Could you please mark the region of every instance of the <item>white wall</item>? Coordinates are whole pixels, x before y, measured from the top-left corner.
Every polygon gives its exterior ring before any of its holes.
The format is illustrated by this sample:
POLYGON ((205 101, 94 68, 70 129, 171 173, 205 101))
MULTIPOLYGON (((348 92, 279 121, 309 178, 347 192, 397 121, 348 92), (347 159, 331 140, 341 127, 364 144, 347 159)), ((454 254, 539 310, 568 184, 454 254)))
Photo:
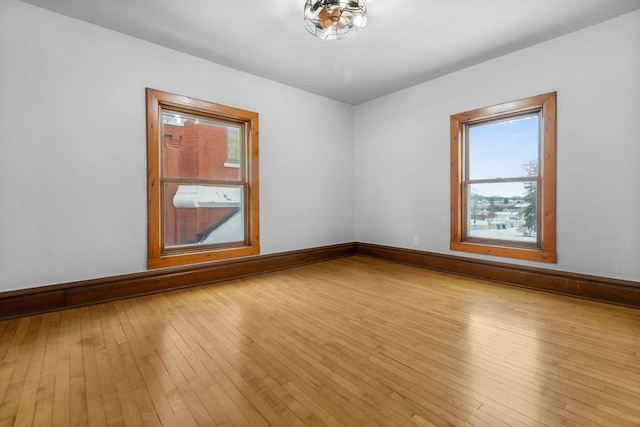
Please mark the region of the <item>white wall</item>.
POLYGON ((357 240, 414 249, 413 236, 421 237, 418 249, 449 254, 449 115, 462 111, 550 91, 558 91, 558 265, 499 259, 508 262, 640 281, 640 140, 638 130, 640 107, 640 11, 355 107, 346 105, 11 0, 0 0, 0 265, 0 291, 144 271, 146 267, 146 168, 144 87, 150 87, 260 112, 261 253, 271 253, 357 240), (317 130, 317 115, 333 125, 332 139, 317 130))
POLYGON ((146 181, 145 86, 260 112, 260 188, 261 240, 263 254, 354 241, 353 170, 353 107, 215 64, 15 1, 1 0, 0 5, 0 215, 0 291, 143 271, 146 267, 146 181), (333 127, 330 139, 316 127, 319 115, 333 127))
POLYGON ((470 257, 474 255, 450 252, 449 247, 449 116, 456 113, 552 91, 558 91, 557 265, 491 258, 500 261, 640 281, 640 12, 634 12, 586 29, 481 64, 356 107, 355 167, 356 187, 356 240, 360 241, 470 257), (413 246, 413 236, 420 236, 420 247, 413 246))

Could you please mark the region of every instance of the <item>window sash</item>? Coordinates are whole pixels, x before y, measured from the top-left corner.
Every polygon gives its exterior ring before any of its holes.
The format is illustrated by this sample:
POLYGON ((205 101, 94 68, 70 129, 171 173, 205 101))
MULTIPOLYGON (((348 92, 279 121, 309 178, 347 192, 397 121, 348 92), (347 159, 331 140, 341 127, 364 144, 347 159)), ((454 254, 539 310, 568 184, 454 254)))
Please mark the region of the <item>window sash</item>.
POLYGON ((542 177, 527 177, 519 179, 515 178, 507 179, 481 180, 471 180, 462 182, 462 201, 461 205, 462 231, 462 241, 474 243, 486 243, 508 247, 509 246, 525 248, 534 248, 540 250, 541 246, 542 229, 540 223, 542 191, 540 191, 542 184, 542 177), (503 183, 505 182, 523 182, 521 183, 534 182, 537 184, 536 198, 536 242, 522 242, 514 240, 500 239, 495 239, 473 236, 470 235, 469 226, 470 219, 469 208, 469 187, 474 184, 493 183, 503 183))
MULTIPOLYGON (((243 239, 230 242, 203 244, 204 243, 173 245, 166 245, 166 234, 164 218, 166 214, 164 207, 166 206, 165 191, 161 191, 161 204, 162 208, 161 217, 161 225, 163 239, 161 241, 161 250, 163 254, 182 253, 196 250, 201 251, 212 250, 237 246, 241 245, 246 246, 250 244, 249 239, 249 225, 245 219, 243 229, 243 239)), ((160 180, 162 189, 167 184, 190 185, 196 185, 220 187, 238 187, 242 189, 241 210, 244 219, 248 214, 247 210, 249 205, 249 187, 248 183, 240 181, 236 182, 213 180, 191 179, 177 179, 172 178, 160 180)))
MULTIPOLYGON (((541 234, 542 228, 540 224, 540 215, 542 179, 540 175, 540 167, 537 168, 536 175, 526 175, 506 178, 480 179, 469 179, 471 167, 470 155, 469 157, 471 140, 470 134, 471 128, 480 124, 482 125, 499 124, 508 121, 515 120, 524 116, 538 115, 540 123, 541 109, 537 108, 529 111, 512 114, 506 114, 497 118, 477 121, 463 125, 463 139, 462 154, 464 166, 464 171, 462 183, 462 201, 461 205, 462 231, 462 241, 478 243, 485 243, 503 246, 507 246, 541 249, 541 234), (537 182, 536 225, 536 242, 530 243, 504 239, 495 239, 483 237, 471 236, 469 230, 469 187, 474 184, 489 184, 512 183, 518 183, 537 182)), ((535 160, 538 165, 541 165, 540 158, 541 142, 540 131, 538 129, 538 154, 535 160)))

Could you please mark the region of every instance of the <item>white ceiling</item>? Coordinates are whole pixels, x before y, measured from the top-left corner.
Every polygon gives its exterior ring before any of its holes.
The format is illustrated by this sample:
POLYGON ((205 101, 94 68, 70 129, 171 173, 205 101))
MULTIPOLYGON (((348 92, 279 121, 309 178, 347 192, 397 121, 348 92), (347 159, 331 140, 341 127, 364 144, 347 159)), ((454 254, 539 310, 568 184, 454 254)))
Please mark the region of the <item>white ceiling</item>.
POLYGON ((326 41, 317 39, 305 32, 302 15, 305 0, 22 0, 32 4, 218 63, 354 105, 440 76, 469 66, 585 27, 640 8, 640 0, 368 0, 368 26, 351 39, 326 41))

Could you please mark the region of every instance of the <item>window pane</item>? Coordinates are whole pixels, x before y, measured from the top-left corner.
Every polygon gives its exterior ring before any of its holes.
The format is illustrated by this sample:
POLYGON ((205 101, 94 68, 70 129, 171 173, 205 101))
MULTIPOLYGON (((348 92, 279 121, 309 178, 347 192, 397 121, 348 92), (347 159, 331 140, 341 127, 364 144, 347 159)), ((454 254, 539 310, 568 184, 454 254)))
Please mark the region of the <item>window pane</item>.
POLYGON ((240 161, 241 157, 241 143, 242 127, 237 125, 216 122, 200 117, 185 115, 177 112, 163 111, 162 116, 162 142, 163 176, 173 178, 209 179, 239 181, 241 177, 240 161))
POLYGON ((243 186, 235 186, 185 185, 174 183, 166 183, 164 194, 164 244, 166 248, 179 246, 227 243, 244 241, 244 219, 243 186))
POLYGON ((539 116, 537 112, 505 120, 499 120, 472 125, 468 125, 468 150, 469 180, 507 178, 530 176, 528 172, 530 163, 538 164, 539 148, 539 116))
POLYGON ((241 158, 241 128, 237 127, 227 127, 227 137, 226 141, 227 145, 226 150, 226 159, 225 166, 229 167, 235 165, 239 165, 241 158))
POLYGON ((531 181, 529 182, 478 184, 470 184, 468 188, 467 225, 468 237, 494 239, 518 242, 537 243, 537 182, 531 181))

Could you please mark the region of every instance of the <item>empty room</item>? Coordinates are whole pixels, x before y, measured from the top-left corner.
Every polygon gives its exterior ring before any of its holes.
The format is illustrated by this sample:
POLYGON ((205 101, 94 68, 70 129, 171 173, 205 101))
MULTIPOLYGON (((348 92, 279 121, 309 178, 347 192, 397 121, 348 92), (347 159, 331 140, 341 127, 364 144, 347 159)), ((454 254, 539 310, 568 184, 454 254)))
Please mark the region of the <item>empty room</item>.
POLYGON ((456 0, 272 0, 268 1, 168 0, 0 0, 0 426, 640 426, 640 0, 456 0))

